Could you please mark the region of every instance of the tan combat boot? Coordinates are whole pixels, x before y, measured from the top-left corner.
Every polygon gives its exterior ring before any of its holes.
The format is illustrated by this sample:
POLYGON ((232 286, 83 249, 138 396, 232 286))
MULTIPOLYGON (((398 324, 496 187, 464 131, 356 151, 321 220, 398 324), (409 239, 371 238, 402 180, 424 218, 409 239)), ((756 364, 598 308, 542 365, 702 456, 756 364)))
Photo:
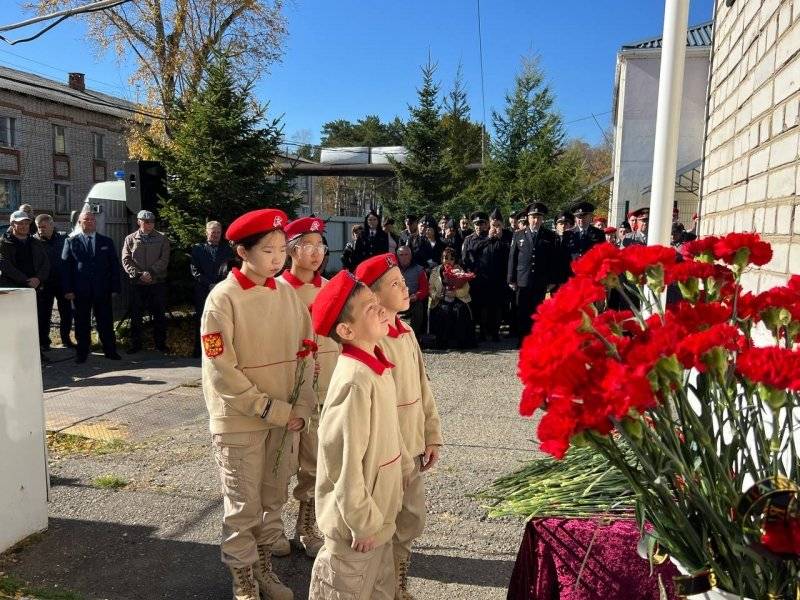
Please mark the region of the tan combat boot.
POLYGON ((291 545, 284 532, 282 532, 280 538, 273 543, 271 547, 271 555, 274 557, 285 557, 291 555, 291 545))
POLYGON ((271 561, 271 552, 268 546, 258 545, 258 562, 254 570, 255 579, 257 580, 262 594, 265 600, 293 600, 293 593, 289 588, 282 584, 279 578, 273 571, 271 561))
POLYGON ((260 600, 259 591, 259 587, 254 575, 254 570, 252 566, 246 567, 230 567, 233 580, 233 600, 260 600))
POLYGON ((410 557, 398 559, 395 555, 395 574, 396 578, 395 595, 395 600, 414 600, 414 598, 407 589, 408 585, 407 577, 410 564, 410 557))
POLYGON ((302 546, 307 556, 311 558, 315 558, 325 542, 316 525, 315 506, 314 499, 306 501, 301 501, 299 509, 297 522, 296 526, 295 541, 298 545, 302 546))

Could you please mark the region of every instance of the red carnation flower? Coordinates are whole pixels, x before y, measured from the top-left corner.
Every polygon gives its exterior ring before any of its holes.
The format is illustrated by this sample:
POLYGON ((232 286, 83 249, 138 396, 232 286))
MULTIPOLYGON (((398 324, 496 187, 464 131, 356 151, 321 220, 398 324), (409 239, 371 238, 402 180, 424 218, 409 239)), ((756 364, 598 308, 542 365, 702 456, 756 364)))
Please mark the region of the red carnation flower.
POLYGON ((621 251, 621 257, 625 265, 625 270, 638 277, 644 273, 647 269, 660 265, 666 269, 674 264, 678 258, 676 252, 673 248, 662 246, 651 246, 631 245, 621 251))
POLYGON ((686 368, 695 368, 701 372, 706 372, 708 365, 708 353, 715 348, 722 348, 729 351, 736 350, 738 341, 741 335, 738 329, 726 323, 721 323, 713 326, 703 331, 688 335, 679 342, 676 353, 681 364, 686 368))
POLYGON ((575 419, 555 410, 550 410, 542 418, 537 429, 537 433, 540 443, 541 450, 552 455, 558 459, 562 459, 569 446, 570 439, 575 433, 575 427, 576 423, 575 419))
POLYGON ((683 255, 688 258, 692 258, 697 257, 710 260, 714 258, 714 246, 719 239, 717 236, 709 236, 707 237, 701 238, 682 244, 680 250, 683 255))
POLYGON ((577 276, 582 276, 590 278, 597 282, 601 282, 609 275, 614 274, 618 275, 625 271, 625 266, 620 257, 621 252, 616 246, 610 243, 596 244, 588 253, 574 261, 571 266, 573 273, 577 276))
POLYGON ((785 390, 800 391, 800 352, 776 347, 764 347, 760 348, 748 348, 739 355, 736 365, 736 371, 754 383, 760 383, 779 390, 785 390))
POLYGON ((670 266, 665 273, 665 284, 671 284, 680 282, 682 283, 691 278, 695 278, 706 279, 715 275, 715 270, 714 265, 704 262, 690 260, 686 260, 670 266))
POLYGON ((731 265, 742 267, 747 264, 761 266, 768 263, 772 257, 772 250, 770 244, 761 240, 758 233, 743 233, 733 232, 715 242, 713 249, 715 257, 731 265))

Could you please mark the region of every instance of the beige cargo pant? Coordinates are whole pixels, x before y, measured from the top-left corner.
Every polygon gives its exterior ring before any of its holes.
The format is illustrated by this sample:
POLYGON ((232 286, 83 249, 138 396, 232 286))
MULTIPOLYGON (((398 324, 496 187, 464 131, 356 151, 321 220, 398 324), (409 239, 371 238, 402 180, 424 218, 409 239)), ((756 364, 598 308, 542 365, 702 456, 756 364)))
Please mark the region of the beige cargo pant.
POLYGON ((391 543, 386 543, 369 552, 361 553, 350 550, 345 553, 331 554, 327 544, 322 548, 316 558, 312 569, 309 593, 309 600, 393 600, 395 596, 395 578, 391 543))
POLYGON ((223 497, 223 537, 221 545, 222 561, 231 567, 242 567, 254 564, 258 561, 257 545, 272 545, 283 533, 281 511, 288 499, 288 479, 296 471, 298 434, 290 432, 286 435, 282 457, 276 476, 273 472, 284 428, 273 428, 268 430, 250 432, 213 434, 212 439, 213 454, 219 470, 223 497))
POLYGON ((421 472, 421 457, 417 456, 414 461, 414 468, 403 496, 402 507, 396 519, 396 531, 392 540, 394 556, 398 561, 406 559, 410 556, 413 541, 423 533, 426 520, 426 503, 424 481, 424 476, 421 472))
POLYGON ((299 435, 299 441, 297 483, 293 491, 294 498, 301 502, 314 501, 318 444, 318 437, 319 415, 315 413, 309 418, 309 426, 301 431, 299 435))

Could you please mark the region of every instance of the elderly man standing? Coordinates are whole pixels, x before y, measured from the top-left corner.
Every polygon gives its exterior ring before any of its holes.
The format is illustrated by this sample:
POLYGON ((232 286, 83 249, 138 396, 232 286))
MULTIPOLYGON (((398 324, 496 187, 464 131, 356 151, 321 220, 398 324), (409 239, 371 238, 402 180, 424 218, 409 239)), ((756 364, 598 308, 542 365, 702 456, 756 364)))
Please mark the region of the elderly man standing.
POLYGON ((125 238, 122 251, 122 266, 130 278, 131 344, 126 353, 132 354, 139 352, 142 348, 143 311, 147 310, 151 315, 156 350, 167 353, 166 338, 166 283, 170 252, 170 243, 165 235, 155 230, 155 216, 151 211, 143 210, 136 215, 139 229, 125 238))
POLYGON ((120 360, 116 347, 116 341, 113 326, 112 295, 120 292, 119 263, 112 239, 96 232, 96 218, 94 213, 86 211, 79 215, 78 222, 81 232, 70 237, 65 241, 62 254, 63 268, 62 285, 65 298, 74 303, 76 341, 76 363, 80 364, 86 362, 90 348, 91 316, 93 311, 99 336, 106 358, 113 360, 120 360))
POLYGON ((428 279, 423 267, 412 261, 412 249, 408 246, 400 246, 397 250, 397 256, 400 269, 403 275, 410 299, 409 309, 400 315, 408 320, 417 338, 421 339, 424 332, 427 302, 429 291, 428 279))
POLYGON ((70 338, 70 332, 72 327, 73 315, 71 303, 65 298, 62 283, 64 275, 64 263, 62 259, 63 250, 67 235, 55 229, 53 218, 48 214, 40 214, 35 219, 38 231, 33 237, 43 244, 46 250, 50 265, 49 277, 42 283, 39 296, 40 347, 44 350, 50 350, 50 339, 49 335, 52 318, 53 301, 56 300, 59 316, 59 328, 61 341, 64 347, 74 349, 75 345, 70 338))
MULTIPOLYGON (((0 239, 0 287, 29 287, 38 291, 43 283, 48 278, 50 269, 49 261, 44 246, 30 235, 31 217, 22 210, 17 210, 10 215, 10 226, 0 239)), ((49 329, 46 329, 40 319, 38 323, 40 342, 44 336, 49 336, 49 329)), ((41 307, 41 294, 37 292, 37 307, 41 307)))
POLYGON ((222 235, 222 225, 217 221, 209 221, 206 226, 206 242, 196 244, 191 248, 190 263, 190 271, 195 282, 194 291, 195 313, 196 324, 195 335, 194 356, 198 359, 201 355, 199 325, 206 298, 215 285, 227 277, 230 262, 233 258, 233 252, 229 245, 220 243, 222 235))

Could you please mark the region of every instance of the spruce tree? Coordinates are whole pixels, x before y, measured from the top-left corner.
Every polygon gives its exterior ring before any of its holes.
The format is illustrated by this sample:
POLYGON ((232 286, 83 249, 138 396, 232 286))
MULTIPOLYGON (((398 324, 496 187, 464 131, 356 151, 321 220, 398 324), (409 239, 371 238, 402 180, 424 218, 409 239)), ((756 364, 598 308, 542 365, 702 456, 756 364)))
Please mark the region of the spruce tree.
POLYGON ((518 208, 518 204, 541 200, 553 209, 563 206, 576 190, 577 167, 573 156, 565 154, 565 132, 562 120, 555 108, 555 98, 536 59, 524 59, 513 90, 505 97, 505 108, 502 113, 494 111, 492 116, 495 134, 491 149, 491 157, 475 190, 485 198, 486 205, 494 202, 505 209, 518 208))
POLYGON ((410 118, 405 127, 404 144, 408 153, 405 163, 394 162, 399 185, 398 199, 390 208, 395 215, 409 212, 432 215, 441 211, 444 204, 448 197, 449 171, 445 162, 446 132, 442 125, 441 113, 438 96, 440 87, 434 80, 437 66, 429 57, 427 64, 422 67, 422 85, 418 90, 418 100, 416 106, 409 106, 410 118))
POLYGON ((210 67, 204 83, 188 104, 177 108, 172 141, 164 146, 152 141, 153 155, 163 162, 168 174, 169 201, 162 202, 161 215, 166 221, 173 238, 184 248, 202 239, 207 220, 219 220, 225 227, 238 216, 250 210, 267 207, 278 207, 291 213, 297 204, 290 196, 288 182, 274 170, 283 129, 278 119, 266 120, 267 106, 257 104, 252 96, 253 83, 236 83, 230 61, 225 56, 218 56, 210 67))

